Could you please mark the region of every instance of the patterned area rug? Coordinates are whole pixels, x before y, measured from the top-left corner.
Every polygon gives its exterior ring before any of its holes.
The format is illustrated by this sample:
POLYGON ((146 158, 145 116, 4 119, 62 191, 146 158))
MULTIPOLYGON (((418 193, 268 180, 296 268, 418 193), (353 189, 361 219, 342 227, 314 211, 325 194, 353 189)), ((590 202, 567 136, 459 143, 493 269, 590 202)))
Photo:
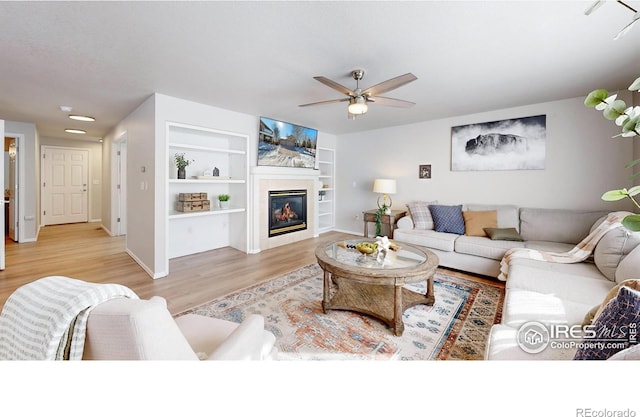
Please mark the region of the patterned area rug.
MULTIPOLYGON (((377 319, 354 312, 332 310, 325 315, 322 310, 323 276, 322 271, 316 263, 215 300, 180 314, 194 313, 239 322, 252 313, 263 315, 265 319, 265 327, 276 336, 276 360, 432 360, 455 359, 474 360, 483 359, 484 350, 490 327, 500 321, 505 289, 489 280, 483 283, 458 278, 439 268, 434 278, 435 304, 431 306, 417 305, 406 310, 403 317, 405 328, 402 336, 394 336, 390 328, 377 319)), ((406 286, 415 291, 425 293, 425 283, 406 286)))

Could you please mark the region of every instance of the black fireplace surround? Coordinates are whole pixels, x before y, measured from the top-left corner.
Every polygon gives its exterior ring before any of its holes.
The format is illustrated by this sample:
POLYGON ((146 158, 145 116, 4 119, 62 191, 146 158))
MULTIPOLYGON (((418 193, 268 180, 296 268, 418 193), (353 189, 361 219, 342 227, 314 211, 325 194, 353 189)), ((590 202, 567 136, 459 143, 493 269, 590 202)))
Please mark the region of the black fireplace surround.
POLYGON ((273 190, 269 192, 269 237, 273 237, 293 232, 301 231, 307 229, 307 190, 273 190))

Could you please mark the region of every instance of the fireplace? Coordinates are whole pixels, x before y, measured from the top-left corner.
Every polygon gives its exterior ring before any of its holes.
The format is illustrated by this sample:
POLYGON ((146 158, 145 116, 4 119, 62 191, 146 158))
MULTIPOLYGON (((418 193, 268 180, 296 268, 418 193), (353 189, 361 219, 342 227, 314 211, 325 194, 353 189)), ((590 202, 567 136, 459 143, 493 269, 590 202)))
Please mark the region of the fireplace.
POLYGON ((307 190, 282 190, 280 191, 269 191, 269 223, 268 236, 272 237, 307 229, 307 190))

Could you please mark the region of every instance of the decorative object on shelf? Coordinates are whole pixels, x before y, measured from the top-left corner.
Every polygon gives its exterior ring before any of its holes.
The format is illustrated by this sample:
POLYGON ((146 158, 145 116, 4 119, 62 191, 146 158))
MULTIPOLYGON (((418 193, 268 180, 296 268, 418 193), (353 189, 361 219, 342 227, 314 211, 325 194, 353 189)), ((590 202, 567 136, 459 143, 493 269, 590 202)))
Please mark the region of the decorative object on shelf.
POLYGON ((378 193, 383 195, 378 197, 377 204, 379 208, 383 210, 382 214, 390 214, 391 212, 392 199, 387 194, 396 194, 396 180, 390 179, 377 179, 374 181, 373 192, 378 193), (382 205, 381 202, 381 198, 382 196, 382 205))
POLYGON ((229 207, 230 194, 220 194, 219 196, 218 194, 219 205, 221 209, 228 209, 229 207))
POLYGON ((431 177, 431 165, 429 164, 427 165, 419 165, 419 178, 422 179, 430 179, 431 177))
POLYGON ((211 170, 204 170, 203 173, 203 177, 209 177, 213 176, 213 171, 211 170))
POLYGON ((323 183, 322 188, 330 188, 329 184, 324 184, 323 183))
POLYGON ((527 117, 457 126, 451 127, 452 155, 451 167, 452 171, 520 170, 540 170, 545 168, 546 148, 546 114, 527 117))
POLYGON ((176 210, 179 212, 210 211, 210 202, 207 198, 207 193, 178 193, 178 200, 176 203, 176 210))
MULTIPOLYGON (((640 13, 635 9, 624 2, 620 0, 615 1, 628 9, 634 13, 633 17, 631 22, 626 25, 615 37, 614 40, 620 39, 622 37, 640 20, 640 13)), ((605 3, 605 0, 596 0, 584 13, 585 15, 589 15, 603 4, 605 3)))
MULTIPOLYGON (((628 107, 624 101, 617 98, 617 93, 609 96, 609 92, 604 89, 597 89, 588 94, 584 102, 585 107, 594 108, 603 112, 603 117, 609 120, 615 120, 616 125, 621 126, 621 133, 613 137, 634 137, 640 135, 640 106, 632 106, 628 107)), ((602 195, 601 199, 605 201, 618 201, 628 197, 639 210, 640 204, 633 197, 640 194, 640 186, 635 186, 628 190, 625 188, 607 191, 602 195)), ((629 230, 635 232, 640 231, 640 214, 632 214, 625 217, 622 222, 623 226, 629 230)), ((640 76, 628 88, 629 91, 636 91, 640 92, 640 76)), ((627 164, 624 168, 631 168, 640 163, 640 159, 636 159, 627 164)), ((629 179, 634 180, 640 173, 630 175, 629 179)))
POLYGON ((319 193, 319 201, 323 201, 325 196, 326 192, 322 190, 320 190, 319 193))
POLYGON ((212 169, 212 174, 210 175, 214 176, 218 177, 220 173, 218 168, 216 167, 214 167, 213 171, 212 169))
POLYGON ((178 179, 185 179, 186 177, 186 167, 191 164, 193 160, 186 159, 184 153, 176 153, 174 156, 177 169, 178 169, 177 176, 178 179))

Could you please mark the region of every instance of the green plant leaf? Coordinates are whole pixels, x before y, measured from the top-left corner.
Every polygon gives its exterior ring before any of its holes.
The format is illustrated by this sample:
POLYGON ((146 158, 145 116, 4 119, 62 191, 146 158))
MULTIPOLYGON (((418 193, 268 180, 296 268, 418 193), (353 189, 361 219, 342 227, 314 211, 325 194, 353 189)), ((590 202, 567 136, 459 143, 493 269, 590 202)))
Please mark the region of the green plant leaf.
POLYGON ((614 120, 625 113, 626 103, 622 100, 614 100, 606 106, 606 107, 603 111, 603 115, 606 119, 610 120, 614 120))
POLYGON ((629 192, 625 189, 620 189, 622 190, 611 190, 604 193, 601 198, 604 201, 610 201, 608 202, 623 200, 621 199, 627 198, 629 192))
POLYGON ((622 221, 622 225, 626 228, 631 231, 636 232, 640 231, 640 215, 636 214, 632 214, 634 215, 629 215, 625 217, 622 221))
POLYGON ((630 196, 634 196, 640 194, 640 186, 635 186, 628 190, 628 195, 630 196))
POLYGON ((597 89, 588 94, 584 102, 584 106, 592 108, 595 107, 599 104, 603 102, 608 96, 608 91, 604 89, 597 89))
POLYGON ((634 160, 625 165, 625 168, 631 168, 636 165, 640 163, 640 159, 635 159, 637 160, 634 160))
POLYGON ((636 116, 629 119, 622 125, 622 132, 624 133, 628 133, 635 132, 637 129, 638 125, 640 122, 640 115, 636 115, 636 116))

